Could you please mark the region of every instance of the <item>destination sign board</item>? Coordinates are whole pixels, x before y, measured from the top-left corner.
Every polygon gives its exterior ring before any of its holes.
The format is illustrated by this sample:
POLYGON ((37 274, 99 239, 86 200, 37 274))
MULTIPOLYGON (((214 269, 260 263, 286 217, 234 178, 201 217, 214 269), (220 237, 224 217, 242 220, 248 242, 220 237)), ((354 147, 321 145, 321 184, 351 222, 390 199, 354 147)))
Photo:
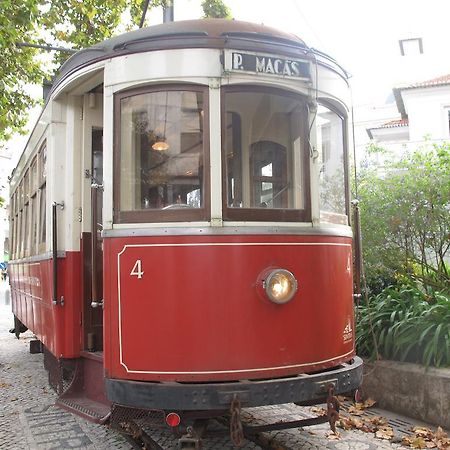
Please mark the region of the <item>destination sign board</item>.
POLYGON ((241 72, 247 72, 270 75, 306 79, 310 79, 310 65, 308 61, 268 55, 241 52, 230 50, 225 50, 224 67, 226 71, 241 72))

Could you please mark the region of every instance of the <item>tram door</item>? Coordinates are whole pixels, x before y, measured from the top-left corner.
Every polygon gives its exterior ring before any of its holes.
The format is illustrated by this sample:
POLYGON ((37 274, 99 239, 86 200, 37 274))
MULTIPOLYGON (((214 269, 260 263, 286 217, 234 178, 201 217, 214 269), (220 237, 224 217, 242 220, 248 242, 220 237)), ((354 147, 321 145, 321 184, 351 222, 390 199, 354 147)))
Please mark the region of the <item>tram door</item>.
POLYGON ((85 282, 85 292, 88 291, 86 298, 84 319, 85 321, 85 350, 92 351, 103 351, 103 243, 102 239, 103 179, 103 129, 92 129, 92 154, 91 165, 92 169, 90 174, 91 182, 91 221, 90 239, 86 242, 85 251, 91 258, 85 258, 85 279, 88 283, 85 282), (86 274, 86 268, 90 272, 86 274))

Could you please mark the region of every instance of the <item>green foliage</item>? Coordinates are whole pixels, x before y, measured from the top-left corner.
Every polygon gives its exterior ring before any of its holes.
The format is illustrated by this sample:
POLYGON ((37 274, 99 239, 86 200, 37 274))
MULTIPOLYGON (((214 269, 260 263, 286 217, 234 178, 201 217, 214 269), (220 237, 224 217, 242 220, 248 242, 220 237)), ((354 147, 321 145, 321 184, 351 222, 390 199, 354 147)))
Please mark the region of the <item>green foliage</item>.
POLYGON ((359 182, 359 192, 364 258, 368 283, 372 292, 378 292, 392 282, 408 280, 420 283, 424 290, 449 290, 450 274, 446 261, 449 255, 450 241, 449 217, 450 207, 450 144, 446 144, 424 148, 404 157, 400 162, 385 164, 385 173, 382 178, 376 170, 368 170, 362 173, 359 182))
MULTIPOLYGON (((41 23, 51 34, 55 43, 61 46, 69 47, 79 49, 91 46, 99 42, 112 36, 115 30, 120 23, 121 17, 127 6, 127 0, 53 0, 48 3, 49 7, 47 12, 41 17, 41 23)), ((67 57, 68 53, 55 53, 55 61, 59 66, 67 57)), ((134 5, 139 2, 130 2, 134 5)))
POLYGON ((222 18, 231 19, 231 12, 229 8, 224 4, 222 0, 203 0, 201 5, 205 14, 204 18, 222 18))
MULTIPOLYGON (((88 47, 126 30, 138 27, 146 0, 26 0, 19 2, 12 0, 1 0, 2 13, 0 17, 0 55, 2 62, 0 69, 0 142, 8 140, 14 132, 22 132, 26 123, 28 110, 38 102, 26 93, 26 84, 42 84, 44 78, 49 76, 37 58, 39 50, 16 46, 16 42, 43 43, 42 36, 46 36, 46 43, 51 45, 79 49, 88 47), (125 19, 129 23, 122 23, 125 19), (50 43, 47 37, 51 36, 50 43)), ((206 17, 230 17, 230 12, 221 0, 205 0, 202 5, 206 17)), ((56 52, 54 56, 55 67, 60 66, 71 54, 66 52, 56 52)), ((148 9, 165 5, 169 0, 150 0, 148 9)))
POLYGON ((386 149, 383 147, 379 146, 372 142, 370 142, 366 147, 366 151, 368 155, 380 154, 384 154, 388 153, 387 149, 386 149))
POLYGON ((358 353, 364 356, 373 357, 377 355, 373 339, 373 333, 378 345, 378 351, 384 358, 417 363, 421 363, 427 366, 432 365, 437 367, 450 366, 450 295, 440 292, 436 292, 432 295, 426 294, 416 286, 400 286, 386 288, 379 294, 371 298, 368 305, 359 306, 357 312, 358 316, 356 338, 358 353))
POLYGON ((42 83, 44 73, 36 56, 38 52, 34 49, 17 47, 16 42, 25 42, 34 43, 38 42, 37 22, 42 4, 42 0, 26 0, 19 2, 15 0, 2 0, 1 4, 0 25, 0 57, 1 61, 0 70, 0 141, 8 140, 14 132, 22 132, 26 123, 28 110, 35 105, 36 101, 26 92, 26 85, 32 83, 42 83))

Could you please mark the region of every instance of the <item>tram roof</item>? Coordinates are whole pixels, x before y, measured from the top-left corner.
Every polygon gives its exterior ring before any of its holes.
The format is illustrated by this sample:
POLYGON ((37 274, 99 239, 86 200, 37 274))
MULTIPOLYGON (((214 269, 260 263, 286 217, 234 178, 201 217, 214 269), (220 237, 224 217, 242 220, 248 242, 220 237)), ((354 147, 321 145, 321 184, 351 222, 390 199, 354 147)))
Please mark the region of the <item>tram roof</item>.
POLYGON ((296 56, 303 55, 310 50, 303 40, 293 34, 260 24, 226 19, 200 19, 193 20, 169 22, 144 28, 126 33, 101 42, 91 47, 81 50, 70 57, 60 69, 53 85, 54 87, 65 78, 78 69, 102 60, 127 54, 156 50, 188 48, 233 48, 251 51, 266 51, 296 56))

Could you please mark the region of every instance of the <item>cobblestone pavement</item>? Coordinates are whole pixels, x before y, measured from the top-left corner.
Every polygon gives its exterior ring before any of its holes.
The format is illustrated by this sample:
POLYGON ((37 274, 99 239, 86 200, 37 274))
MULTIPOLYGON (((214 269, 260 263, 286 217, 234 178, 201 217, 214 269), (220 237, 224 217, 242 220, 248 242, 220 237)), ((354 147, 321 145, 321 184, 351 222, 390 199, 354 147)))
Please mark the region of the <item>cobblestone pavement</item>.
MULTIPOLYGON (((122 449, 134 448, 124 437, 108 427, 90 423, 81 418, 54 406, 56 396, 48 385, 47 374, 43 367, 43 354, 29 354, 29 343, 33 336, 30 332, 24 333, 18 341, 8 330, 12 325, 12 316, 8 289, 6 282, 0 282, 0 449, 14 450, 69 449, 95 449, 99 450, 122 449)), ((398 445, 377 439, 371 434, 354 431, 341 431, 339 440, 330 439, 330 432, 327 424, 305 428, 264 434, 264 448, 272 448, 280 450, 312 449, 365 450, 399 448, 398 445)), ((307 416, 311 411, 292 405, 282 405, 262 408, 251 408, 244 410, 244 419, 249 422, 258 424, 289 419, 295 420, 307 416)), ((149 433, 164 449, 176 449, 177 441, 168 430, 160 430, 149 433)), ((226 435, 220 437, 208 437, 204 440, 203 449, 207 450, 234 449, 226 435)), ((244 449, 259 449, 263 448, 252 442, 246 442, 244 449)), ((406 428, 412 423, 404 420, 403 424, 406 428)), ((381 416, 386 412, 376 411, 381 416)))

